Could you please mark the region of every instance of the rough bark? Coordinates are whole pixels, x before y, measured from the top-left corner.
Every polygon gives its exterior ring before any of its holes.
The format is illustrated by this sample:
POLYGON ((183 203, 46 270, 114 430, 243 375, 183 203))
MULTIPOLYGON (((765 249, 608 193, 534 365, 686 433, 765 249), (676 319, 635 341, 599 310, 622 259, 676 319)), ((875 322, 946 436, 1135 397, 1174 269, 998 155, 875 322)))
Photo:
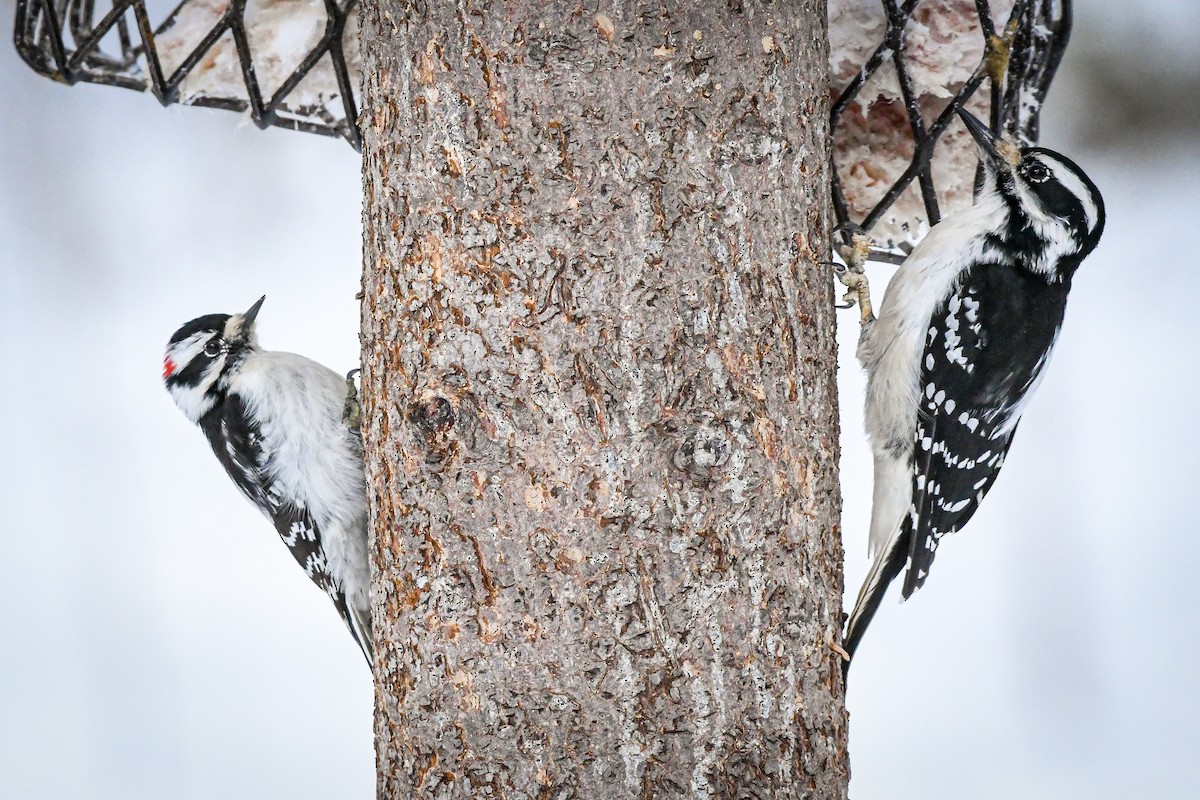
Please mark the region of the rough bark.
POLYGON ((824 0, 770 5, 750 0, 604 3, 557 0, 406 3, 364 0, 364 425, 374 531, 378 786, 380 798, 844 798, 848 772, 839 661, 830 645, 840 629, 841 597, 834 323, 828 253, 827 43, 824 0))

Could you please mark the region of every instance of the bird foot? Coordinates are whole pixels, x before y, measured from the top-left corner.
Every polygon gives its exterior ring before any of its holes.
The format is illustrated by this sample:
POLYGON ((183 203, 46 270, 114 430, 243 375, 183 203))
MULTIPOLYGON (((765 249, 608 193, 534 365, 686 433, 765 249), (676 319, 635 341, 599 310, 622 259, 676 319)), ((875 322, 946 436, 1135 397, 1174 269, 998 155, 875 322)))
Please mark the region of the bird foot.
POLYGON ((994 33, 987 37, 983 67, 993 86, 1001 87, 1007 71, 1013 41, 1018 28, 1018 17, 1014 16, 1001 33, 994 33))
POLYGON ((852 233, 849 244, 835 246, 838 254, 845 264, 834 264, 835 274, 839 282, 848 289, 839 308, 850 308, 857 304, 860 311, 860 323, 865 326, 875 319, 870 298, 869 283, 863 267, 869 258, 872 241, 862 230, 852 233))
POLYGON ((361 407, 357 385, 354 378, 361 370, 356 368, 346 374, 347 393, 343 409, 343 423, 354 432, 359 433, 361 426, 361 407))

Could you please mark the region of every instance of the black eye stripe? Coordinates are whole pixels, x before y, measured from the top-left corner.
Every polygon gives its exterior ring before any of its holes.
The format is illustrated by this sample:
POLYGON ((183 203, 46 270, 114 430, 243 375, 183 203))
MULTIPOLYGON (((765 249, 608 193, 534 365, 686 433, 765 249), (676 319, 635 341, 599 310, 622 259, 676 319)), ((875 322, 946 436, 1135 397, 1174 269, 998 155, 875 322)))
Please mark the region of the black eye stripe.
MULTIPOLYGON (((220 356, 224 355, 229 350, 219 331, 212 331, 209 338, 189 344, 187 351, 192 354, 184 363, 178 359, 185 357, 185 353, 177 353, 173 356, 167 356, 175 363, 175 371, 164 379, 168 385, 199 385, 207 371, 211 370, 220 356)), ((196 338, 201 334, 193 334, 196 338)))
POLYGON ((1065 221, 1081 235, 1087 233, 1087 220, 1082 200, 1074 194, 1051 174, 1044 182, 1031 184, 1031 188, 1045 210, 1055 217, 1065 221))
POLYGON ((177 385, 194 386, 199 385, 204 375, 205 369, 210 365, 210 359, 198 357, 192 359, 166 379, 167 384, 173 386, 177 385))

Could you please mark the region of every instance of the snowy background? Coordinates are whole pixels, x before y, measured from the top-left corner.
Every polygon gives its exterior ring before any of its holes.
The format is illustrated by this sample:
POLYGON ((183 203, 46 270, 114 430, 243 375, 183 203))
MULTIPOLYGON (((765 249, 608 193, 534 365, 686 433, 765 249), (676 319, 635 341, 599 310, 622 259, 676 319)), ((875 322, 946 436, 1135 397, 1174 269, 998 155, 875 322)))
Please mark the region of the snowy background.
MULTIPOLYGON (((240 310, 267 293, 259 325, 265 346, 305 353, 340 371, 356 365, 360 218, 358 157, 340 140, 256 129, 228 112, 159 107, 150 96, 96 86, 62 87, 32 74, 6 43, 0 56, 0 368, 6 389, 0 400, 0 494, 5 577, 0 586, 0 791, 3 798, 369 798, 373 793, 370 675, 329 603, 297 570, 271 531, 216 467, 205 442, 170 403, 159 378, 162 346, 176 326, 199 313, 240 310)), ((1195 409, 1198 333, 1190 302, 1200 285, 1195 259, 1200 170, 1200 5, 1187 0, 1077 2, 1075 36, 1050 99, 1042 141, 1081 162, 1106 194, 1109 229, 1077 279, 1061 345, 998 483, 967 531, 944 544, 928 585, 904 607, 887 601, 856 661, 850 696, 853 797, 1055 798, 1196 797, 1200 788, 1200 617, 1195 610, 1198 454, 1195 409)), ((864 575, 870 474, 859 412, 862 382, 852 354, 857 325, 848 311, 842 335, 848 592, 864 575)), ((871 273, 880 292, 891 270, 880 266, 871 273)), ((2 0, 4 27, 11 25, 12 3, 2 0)))

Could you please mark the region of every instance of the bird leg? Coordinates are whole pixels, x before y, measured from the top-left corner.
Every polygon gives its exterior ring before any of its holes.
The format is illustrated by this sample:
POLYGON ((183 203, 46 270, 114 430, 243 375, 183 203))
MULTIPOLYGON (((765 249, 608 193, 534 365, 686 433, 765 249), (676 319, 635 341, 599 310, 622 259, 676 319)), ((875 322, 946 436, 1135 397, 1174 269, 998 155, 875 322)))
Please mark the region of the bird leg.
POLYGON ((1001 34, 994 33, 987 37, 983 67, 993 86, 1000 87, 1007 72, 1012 43, 1018 28, 1018 17, 1014 16, 1001 34))
POLYGON ((841 308, 849 308, 857 304, 860 311, 860 323, 865 326, 875 319, 870 298, 869 284, 863 268, 870 254, 871 240, 866 234, 860 231, 852 234, 849 245, 836 245, 838 255, 842 258, 844 265, 834 264, 836 277, 847 289, 841 308))
POLYGON ((346 374, 347 393, 343 409, 343 423, 355 433, 360 433, 361 419, 361 408, 358 391, 355 381, 355 377, 361 370, 356 368, 346 374))

